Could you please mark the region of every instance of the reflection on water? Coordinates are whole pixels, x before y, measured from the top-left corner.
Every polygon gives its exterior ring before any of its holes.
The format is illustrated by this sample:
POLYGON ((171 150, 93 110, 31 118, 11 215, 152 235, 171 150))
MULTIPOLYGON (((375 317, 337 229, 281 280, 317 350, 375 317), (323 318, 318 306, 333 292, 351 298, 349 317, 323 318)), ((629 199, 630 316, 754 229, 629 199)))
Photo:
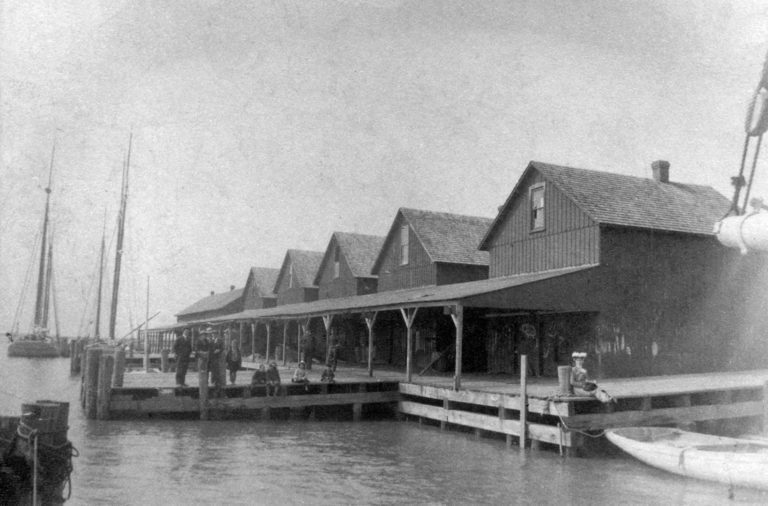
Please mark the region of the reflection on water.
MULTIPOLYGON (((645 466, 629 458, 561 459, 556 452, 532 452, 522 459, 517 449, 508 450, 502 440, 476 439, 471 435, 392 421, 354 423, 287 421, 256 422, 240 421, 213 422, 154 420, 101 422, 84 420, 79 406, 79 380, 70 378, 68 359, 34 360, 5 357, 5 350, 0 350, 0 413, 17 415, 21 403, 48 397, 71 402, 70 438, 82 454, 75 462, 72 498, 68 504, 528 504, 721 504, 727 502, 727 487, 678 477, 645 466)), ((737 489, 734 504, 768 504, 768 493, 737 489)))

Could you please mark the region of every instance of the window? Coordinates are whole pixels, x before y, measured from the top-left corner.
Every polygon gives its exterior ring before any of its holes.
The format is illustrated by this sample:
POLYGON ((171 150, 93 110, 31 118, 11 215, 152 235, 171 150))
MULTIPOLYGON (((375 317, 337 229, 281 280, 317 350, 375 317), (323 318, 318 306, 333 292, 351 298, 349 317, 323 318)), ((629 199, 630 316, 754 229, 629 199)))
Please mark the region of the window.
POLYGON ((542 184, 531 187, 530 192, 531 211, 530 212, 530 226, 532 231, 543 230, 545 225, 544 192, 545 188, 543 184, 542 184))
POLYGON ((400 237, 400 265, 407 265, 409 262, 409 229, 408 225, 401 226, 400 237))
POLYGON ((334 271, 333 275, 334 279, 335 279, 339 278, 340 274, 340 252, 338 246, 335 251, 334 262, 334 271))

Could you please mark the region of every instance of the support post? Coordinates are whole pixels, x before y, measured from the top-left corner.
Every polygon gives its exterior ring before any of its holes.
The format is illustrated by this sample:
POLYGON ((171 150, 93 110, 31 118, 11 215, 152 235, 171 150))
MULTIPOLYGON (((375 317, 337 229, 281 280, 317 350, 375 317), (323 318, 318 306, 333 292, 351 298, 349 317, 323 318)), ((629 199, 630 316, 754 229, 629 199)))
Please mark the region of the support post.
POLYGON ((111 386, 114 363, 114 355, 107 353, 102 353, 99 359, 97 391, 97 419, 102 420, 109 420, 109 406, 111 395, 111 386))
POLYGON ((324 326, 326 338, 325 363, 327 364, 329 360, 331 343, 330 334, 330 328, 332 323, 333 317, 332 313, 327 315, 323 315, 322 318, 324 326))
POLYGON ((413 347, 412 340, 413 342, 412 328, 416 315, 418 311, 418 307, 414 308, 400 308, 400 311, 405 323, 407 331, 406 337, 407 341, 406 346, 406 380, 409 384, 412 380, 412 371, 413 365, 412 361, 413 347))
POLYGON ((126 359, 126 355, 125 351, 123 347, 119 347, 115 352, 114 357, 114 370, 112 378, 112 387, 122 387, 123 385, 126 359))
POLYGON ((464 313, 463 304, 458 303, 452 308, 451 317, 456 328, 456 340, 455 361, 454 390, 459 391, 461 387, 462 359, 463 327, 464 313))
POLYGON ((520 362, 520 427, 519 444, 521 452, 525 449, 527 436, 527 355, 521 355, 520 362))
POLYGON ((266 339, 266 354, 265 354, 267 362, 269 362, 270 357, 271 335, 271 322, 270 320, 266 320, 265 322, 267 338, 266 339))
POLYGON ((250 326, 251 330, 251 347, 252 361, 254 361, 254 363, 256 358, 255 355, 255 323, 252 322, 250 326))
POLYGON ((161 350, 161 371, 166 374, 169 370, 169 350, 165 348, 161 350))
POLYGON ((373 330, 375 323, 377 312, 369 313, 364 315, 365 320, 368 331, 368 371, 369 377, 373 377, 373 367, 372 363, 373 359, 373 330))
POLYGON ((282 360, 284 367, 287 363, 287 357, 286 350, 287 342, 288 326, 288 322, 284 320, 283 323, 283 333, 282 356, 282 360))
POLYGON ((209 420, 208 389, 208 352, 198 352, 198 372, 199 394, 199 398, 200 420, 209 420))
POLYGON ((102 349, 97 346, 86 348, 86 363, 85 370, 86 374, 84 378, 84 406, 87 419, 97 419, 97 413, 98 384, 99 372, 99 365, 102 349))
POLYGON ((297 364, 302 361, 301 352, 301 342, 303 326, 299 320, 297 320, 297 364))
POLYGON ((144 330, 143 335, 144 333, 143 360, 143 365, 145 372, 149 372, 150 368, 150 340, 149 336, 148 323, 144 330))

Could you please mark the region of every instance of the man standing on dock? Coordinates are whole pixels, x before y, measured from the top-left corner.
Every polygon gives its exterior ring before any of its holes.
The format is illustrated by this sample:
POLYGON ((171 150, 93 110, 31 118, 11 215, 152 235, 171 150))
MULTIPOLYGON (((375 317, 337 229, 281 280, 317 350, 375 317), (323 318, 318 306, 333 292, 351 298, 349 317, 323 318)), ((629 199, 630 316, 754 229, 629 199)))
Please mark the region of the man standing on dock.
POLYGON ((185 328, 181 335, 175 341, 173 347, 173 351, 176 357, 176 386, 186 386, 185 379, 192 350, 191 342, 189 338, 189 331, 185 328))

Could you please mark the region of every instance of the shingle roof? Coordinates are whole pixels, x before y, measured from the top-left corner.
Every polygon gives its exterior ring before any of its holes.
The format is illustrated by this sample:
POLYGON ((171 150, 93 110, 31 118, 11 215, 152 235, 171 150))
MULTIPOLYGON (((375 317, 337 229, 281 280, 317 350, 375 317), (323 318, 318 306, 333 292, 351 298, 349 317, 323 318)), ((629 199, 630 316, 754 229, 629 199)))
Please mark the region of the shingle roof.
POLYGON ((385 237, 352 233, 334 232, 334 236, 352 272, 355 277, 376 277, 371 272, 374 263, 384 243, 385 237))
MULTIPOLYGON (((568 197, 585 213, 597 223, 706 235, 712 234, 714 223, 723 217, 730 207, 729 200, 709 186, 677 183, 672 181, 663 184, 652 179, 591 170, 581 169, 531 161, 519 181, 524 179, 530 170, 536 170, 568 197)), ((518 183, 481 243, 481 247, 487 247, 487 242, 504 216, 516 194, 520 181, 518 183)))
POLYGON ((290 264, 293 265, 295 285, 301 287, 313 287, 315 277, 324 256, 324 252, 292 249, 286 251, 286 256, 275 283, 274 291, 276 292, 281 279, 284 275, 284 272, 290 258, 290 264))
POLYGON ((252 276, 259 291, 259 296, 263 298, 275 297, 274 291, 273 292, 277 278, 280 272, 280 269, 259 267, 252 267, 249 276, 252 276))
POLYGON ((487 218, 404 208, 398 210, 410 225, 414 233, 419 239, 433 262, 438 262, 462 264, 488 265, 489 261, 489 256, 487 252, 478 250, 478 245, 492 223, 493 219, 487 218))
POLYGON ((242 297, 244 289, 242 288, 237 288, 229 291, 211 295, 199 300, 176 314, 175 316, 180 316, 222 309, 231 303, 242 297))

